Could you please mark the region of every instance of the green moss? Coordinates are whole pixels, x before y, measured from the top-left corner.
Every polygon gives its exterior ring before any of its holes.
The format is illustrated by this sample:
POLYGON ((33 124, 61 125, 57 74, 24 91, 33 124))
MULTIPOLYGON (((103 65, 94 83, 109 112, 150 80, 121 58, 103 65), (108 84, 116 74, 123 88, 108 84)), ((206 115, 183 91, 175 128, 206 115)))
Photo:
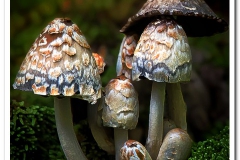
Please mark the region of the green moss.
POLYGON ((224 160, 229 159, 229 125, 227 125, 216 135, 209 138, 207 140, 196 143, 194 143, 192 148, 191 157, 187 160, 224 160))
MULTIPOLYGON (((11 109, 10 116, 10 152, 11 160, 34 160, 39 159, 62 160, 66 159, 61 147, 58 137, 55 123, 54 108, 45 106, 37 106, 35 105, 27 106, 22 102, 18 102, 13 100, 10 105, 11 109)), ((106 152, 100 149, 94 139, 89 128, 88 124, 86 120, 81 120, 79 124, 74 125, 77 136, 84 153, 88 159, 95 160, 99 160, 110 159, 106 152)))

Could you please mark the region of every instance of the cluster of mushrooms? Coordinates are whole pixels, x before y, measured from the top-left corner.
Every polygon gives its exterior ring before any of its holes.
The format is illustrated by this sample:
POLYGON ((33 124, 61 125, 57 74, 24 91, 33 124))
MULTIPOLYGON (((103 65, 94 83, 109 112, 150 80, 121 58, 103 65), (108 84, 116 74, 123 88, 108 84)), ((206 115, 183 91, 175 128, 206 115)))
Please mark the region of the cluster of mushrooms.
POLYGON ((192 67, 191 58, 191 52, 187 37, 209 36, 226 31, 228 27, 227 23, 216 16, 203 0, 148 0, 137 14, 128 19, 127 24, 119 31, 125 34, 119 52, 116 69, 117 77, 111 80, 103 90, 100 75, 104 70, 105 63, 102 57, 96 53, 92 53, 91 49, 80 29, 69 18, 56 18, 46 26, 36 39, 25 58, 16 77, 13 88, 25 91, 32 91, 36 94, 46 96, 54 96, 55 117, 59 139, 67 160, 82 160, 87 159, 78 142, 73 127, 70 98, 77 98, 88 101, 88 122, 94 138, 99 146, 110 154, 115 154, 116 160, 139 159, 143 160, 168 159, 183 160, 188 158, 191 149, 192 141, 187 132, 186 111, 186 105, 182 96, 180 83, 190 81, 192 67), (139 109, 138 94, 131 82, 140 80, 152 80, 152 88, 149 113, 149 122, 148 135, 145 146, 135 140, 128 140, 128 130, 134 129, 138 123, 139 109), (114 127, 114 141, 106 134, 106 127, 114 127))

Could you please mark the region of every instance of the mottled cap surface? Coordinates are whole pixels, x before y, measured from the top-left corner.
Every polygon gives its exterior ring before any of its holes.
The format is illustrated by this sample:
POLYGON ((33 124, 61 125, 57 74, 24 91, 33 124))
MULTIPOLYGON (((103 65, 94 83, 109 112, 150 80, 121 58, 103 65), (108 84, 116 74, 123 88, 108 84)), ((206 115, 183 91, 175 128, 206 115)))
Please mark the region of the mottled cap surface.
POLYGON ((151 160, 151 158, 145 147, 139 142, 134 140, 127 140, 124 144, 122 148, 120 150, 120 160, 151 160))
POLYGON ((74 24, 69 18, 56 18, 47 25, 36 39, 26 56, 18 72, 12 88, 27 91, 32 91, 36 94, 42 95, 65 96, 73 96, 94 103, 101 95, 100 88, 101 90, 101 81, 97 66, 89 45, 86 40, 86 39, 76 24, 74 24))
POLYGON ((191 52, 186 35, 182 27, 173 20, 169 19, 161 20, 157 19, 149 24, 148 25, 143 32, 139 40, 135 50, 132 62, 132 80, 140 80, 142 76, 148 79, 159 82, 175 83, 179 82, 190 81, 192 65, 191 62, 191 52))
POLYGON ((217 16, 210 8, 205 2, 204 0, 148 0, 139 11, 133 16, 129 18, 127 23, 123 26, 120 32, 125 33, 134 32, 141 33, 148 23, 154 19, 159 18, 162 16, 173 16, 177 22, 179 24, 183 27, 188 37, 193 37, 210 36, 215 34, 224 32, 224 31, 228 30, 228 24, 222 19, 217 16))
POLYGON ((139 112, 139 108, 138 95, 132 84, 128 78, 127 80, 124 76, 120 76, 115 79, 113 79, 109 82, 105 88, 105 96, 102 115, 103 125, 109 127, 119 128, 126 129, 133 129, 136 127, 138 120, 139 112))
POLYGON ((136 34, 132 34, 134 35, 127 35, 123 38, 122 43, 120 48, 118 57, 117 62, 116 68, 117 76, 124 75, 129 79, 132 79, 132 73, 131 75, 132 69, 132 62, 133 54, 137 45, 139 38, 140 37, 136 34))

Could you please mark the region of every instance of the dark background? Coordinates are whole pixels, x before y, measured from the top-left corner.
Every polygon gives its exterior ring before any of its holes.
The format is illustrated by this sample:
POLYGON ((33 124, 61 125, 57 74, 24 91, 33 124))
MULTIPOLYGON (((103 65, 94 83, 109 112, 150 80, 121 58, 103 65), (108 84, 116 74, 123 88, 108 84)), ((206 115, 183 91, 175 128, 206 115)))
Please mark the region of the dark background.
MULTIPOLYGON (((146 0, 105 0, 101 1, 97 0, 27 0, 22 1, 10 0, 10 76, 11 86, 9 86, 11 100, 24 101, 26 105, 42 105, 53 106, 53 98, 46 98, 36 95, 31 92, 25 92, 17 90, 13 90, 12 85, 16 75, 22 62, 35 39, 46 25, 56 17, 68 17, 79 26, 91 47, 93 52, 97 52, 102 55, 105 59, 106 64, 105 71, 102 77, 103 87, 107 84, 109 80, 116 76, 115 68, 119 49, 123 36, 119 31, 126 22, 128 18, 136 13, 146 0)), ((227 124, 229 120, 229 30, 227 32, 209 37, 195 38, 189 38, 189 43, 192 51, 193 63, 193 67, 192 80, 186 84, 182 84, 182 88, 185 100, 187 104, 188 110, 187 123, 188 121, 188 131, 193 139, 197 141, 205 139, 214 127, 227 124)), ((151 83, 146 81, 142 81, 134 84, 139 94, 140 106, 140 113, 139 122, 137 128, 130 132, 130 138, 134 136, 134 139, 145 142, 147 132, 149 100, 150 96, 151 83)), ((229 24, 229 0, 224 0, 220 1, 216 0, 206 0, 206 2, 215 13, 229 24)), ((81 106, 79 100, 74 100, 73 104, 75 123, 78 123, 79 119, 84 119, 86 108, 81 106)))

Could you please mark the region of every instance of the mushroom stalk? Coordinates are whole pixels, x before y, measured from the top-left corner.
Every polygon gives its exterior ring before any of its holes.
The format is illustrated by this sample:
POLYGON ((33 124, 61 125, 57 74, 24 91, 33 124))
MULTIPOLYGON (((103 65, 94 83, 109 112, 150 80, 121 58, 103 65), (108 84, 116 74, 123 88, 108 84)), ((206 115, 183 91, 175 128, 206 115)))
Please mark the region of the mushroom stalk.
POLYGON ((91 130, 93 136, 95 140, 99 147, 106 151, 109 154, 113 155, 115 150, 114 148, 114 144, 113 144, 111 139, 107 135, 105 130, 104 127, 98 125, 98 104, 101 103, 98 99, 98 102, 96 104, 92 105, 89 104, 88 107, 88 120, 89 126, 91 130))
POLYGON ((156 159, 162 143, 163 129, 163 123, 164 109, 165 93, 165 89, 166 83, 161 82, 157 82, 153 81, 152 86, 151 96, 150 107, 149 120, 149 124, 148 135, 146 143, 146 148, 150 155, 151 155, 152 159, 156 159))
POLYGON ((168 96, 168 100, 169 118, 172 119, 175 123, 176 127, 180 128, 184 130, 187 130, 186 113, 187 112, 186 105, 183 98, 183 95, 182 95, 180 83, 168 83, 166 88, 168 96))
POLYGON ((114 128, 114 133, 115 149, 115 160, 120 160, 120 151, 125 142, 128 140, 128 130, 119 128, 114 128))
POLYGON ((74 132, 72 119, 71 106, 70 98, 68 97, 60 99, 56 97, 55 96, 54 101, 55 117, 57 129, 58 134, 61 145, 65 155, 68 160, 87 160, 87 159, 82 150, 78 142, 75 132, 74 132))

